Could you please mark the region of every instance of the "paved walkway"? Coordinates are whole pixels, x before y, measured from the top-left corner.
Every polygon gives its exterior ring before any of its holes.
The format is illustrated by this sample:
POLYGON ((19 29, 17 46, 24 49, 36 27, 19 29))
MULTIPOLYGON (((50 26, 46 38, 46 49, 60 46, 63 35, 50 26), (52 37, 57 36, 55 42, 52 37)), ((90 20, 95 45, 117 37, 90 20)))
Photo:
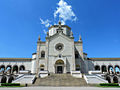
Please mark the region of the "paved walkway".
POLYGON ((106 88, 92 87, 23 87, 21 88, 0 88, 0 90, 120 90, 120 88, 106 88))

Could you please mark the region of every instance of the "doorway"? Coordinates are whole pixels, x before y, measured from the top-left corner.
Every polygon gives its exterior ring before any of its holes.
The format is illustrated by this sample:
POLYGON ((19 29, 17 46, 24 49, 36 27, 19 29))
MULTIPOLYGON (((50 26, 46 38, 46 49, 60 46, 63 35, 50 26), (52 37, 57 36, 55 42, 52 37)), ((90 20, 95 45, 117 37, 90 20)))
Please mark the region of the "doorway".
POLYGON ((63 72, 63 66, 57 66, 57 73, 62 74, 63 72))
POLYGON ((57 60, 55 64, 55 73, 60 74, 64 73, 64 61, 62 60, 57 60))

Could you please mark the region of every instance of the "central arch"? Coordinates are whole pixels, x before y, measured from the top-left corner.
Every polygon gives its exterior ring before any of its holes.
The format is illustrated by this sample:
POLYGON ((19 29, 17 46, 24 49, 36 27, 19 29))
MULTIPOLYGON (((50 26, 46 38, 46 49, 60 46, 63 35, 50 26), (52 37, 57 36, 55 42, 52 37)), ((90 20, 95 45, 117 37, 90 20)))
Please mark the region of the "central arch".
POLYGON ((62 60, 57 60, 55 63, 55 73, 57 73, 62 74, 64 71, 64 61, 62 60))

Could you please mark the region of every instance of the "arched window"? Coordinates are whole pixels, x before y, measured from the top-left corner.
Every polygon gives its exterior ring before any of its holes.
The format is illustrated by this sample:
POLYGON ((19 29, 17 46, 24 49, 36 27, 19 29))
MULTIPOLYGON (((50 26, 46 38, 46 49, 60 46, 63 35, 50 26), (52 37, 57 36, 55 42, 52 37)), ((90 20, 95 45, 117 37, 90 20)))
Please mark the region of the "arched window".
POLYGON ((19 70, 25 70, 25 66, 23 65, 22 64, 19 68, 19 70))
POLYGON ((4 73, 5 69, 5 65, 1 65, 0 68, 0 72, 4 73))
POLYGON ((119 66, 117 65, 115 65, 114 70, 116 74, 119 74, 120 70, 119 66))
POLYGON ((0 68, 0 70, 5 70, 5 65, 1 65, 0 68))
POLYGON ((76 59, 79 58, 79 54, 78 51, 75 51, 75 57, 76 59))
POLYGON ((45 51, 42 51, 41 54, 41 58, 45 58, 45 51))
POLYGON ((95 68, 95 70, 100 70, 100 66, 98 65, 96 65, 95 68))
POLYGON ((111 65, 108 66, 108 71, 109 73, 113 73, 114 71, 113 70, 113 66, 111 65))
POLYGON ((15 65, 13 67, 13 73, 18 73, 18 67, 19 66, 15 65))
POLYGON ((55 64, 64 64, 64 61, 62 60, 57 60, 55 64))
POLYGON ((40 66, 40 71, 44 71, 44 65, 42 63, 40 66))
POLYGON ((105 65, 102 65, 102 69, 101 67, 102 71, 103 72, 107 72, 107 69, 105 65))
POLYGON ((12 67, 10 66, 12 65, 7 65, 6 70, 7 73, 11 74, 12 67))

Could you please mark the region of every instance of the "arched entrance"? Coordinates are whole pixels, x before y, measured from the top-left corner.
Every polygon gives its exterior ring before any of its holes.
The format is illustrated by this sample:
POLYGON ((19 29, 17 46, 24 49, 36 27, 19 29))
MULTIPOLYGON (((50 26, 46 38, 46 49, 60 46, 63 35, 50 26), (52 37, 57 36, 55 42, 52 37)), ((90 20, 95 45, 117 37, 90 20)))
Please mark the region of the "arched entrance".
POLYGON ((8 80, 8 83, 12 83, 12 82, 14 79, 13 75, 12 77, 11 75, 8 80))
POLYGON ((4 75, 1 79, 1 83, 6 83, 7 79, 6 75, 5 77, 4 75))
POLYGON ((64 61, 62 60, 57 60, 55 64, 55 73, 63 74, 62 73, 64 72, 64 61))
POLYGON ((118 83, 118 79, 115 75, 113 78, 113 83, 118 83))
POLYGON ((109 82, 107 83, 111 83, 111 79, 108 75, 106 78, 106 80, 109 82))

